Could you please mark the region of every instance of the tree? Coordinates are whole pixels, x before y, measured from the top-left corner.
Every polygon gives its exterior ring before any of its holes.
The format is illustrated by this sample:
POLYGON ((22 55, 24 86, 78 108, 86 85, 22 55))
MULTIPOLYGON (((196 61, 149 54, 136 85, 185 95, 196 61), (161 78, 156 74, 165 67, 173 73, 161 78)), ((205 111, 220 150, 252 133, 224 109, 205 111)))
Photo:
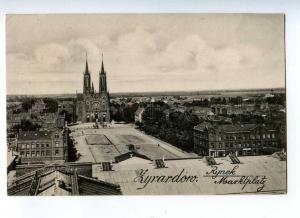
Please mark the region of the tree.
POLYGON ((30 110, 34 104, 36 100, 35 98, 25 98, 22 103, 22 107, 25 112, 28 112, 29 108, 30 110))
POLYGON ((21 119, 21 124, 18 124, 13 127, 13 130, 17 131, 21 129, 23 131, 35 131, 42 126, 40 126, 40 125, 32 123, 30 120, 23 119, 22 121, 21 119))
POLYGON ((58 103, 55 99, 51 98, 44 98, 43 100, 45 104, 46 109, 45 110, 44 112, 49 113, 54 113, 58 111, 58 103))

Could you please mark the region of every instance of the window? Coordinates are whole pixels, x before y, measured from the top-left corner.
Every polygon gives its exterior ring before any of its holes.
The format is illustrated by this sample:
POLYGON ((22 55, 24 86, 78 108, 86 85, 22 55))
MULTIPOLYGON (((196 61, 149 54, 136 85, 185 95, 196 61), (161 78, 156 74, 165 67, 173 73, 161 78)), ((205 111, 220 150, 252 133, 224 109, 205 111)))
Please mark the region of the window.
POLYGON ((256 136, 256 139, 260 139, 260 135, 258 133, 256 136))
POLYGON ((35 148, 35 143, 32 143, 31 146, 31 148, 35 148))
POLYGON ((57 134, 55 134, 55 138, 59 138, 59 135, 57 134))
POLYGON ((30 156, 30 152, 28 151, 26 151, 26 157, 29 157, 30 156))
POLYGON ((24 151, 21 151, 20 154, 22 158, 25 154, 24 151))
POLYGON ((35 155, 35 151, 32 151, 31 154, 32 157, 36 156, 35 155))
POLYGON ((272 133, 271 138, 275 139, 273 138, 275 138, 275 133, 272 133))
POLYGON ((230 147, 232 148, 233 147, 233 143, 230 143, 230 147))
POLYGON ((22 149, 25 149, 26 147, 26 145, 24 144, 22 144, 22 149))
POLYGON ((59 142, 55 142, 55 147, 59 147, 59 142))
POLYGON ((50 156, 50 151, 48 149, 46 152, 46 156, 50 156))
POLYGON ((41 151, 41 156, 45 156, 45 152, 43 151, 41 151))
POLYGON ((48 143, 47 142, 46 146, 48 149, 50 147, 48 143))
POLYGON ((225 147, 228 147, 228 143, 225 143, 225 147))
POLYGON ((36 156, 39 157, 40 155, 40 151, 36 151, 36 156))
POLYGON ((264 140, 266 136, 265 135, 264 133, 262 136, 262 137, 264 140))
POLYGON ((26 144, 27 149, 30 149, 30 144, 26 144))
POLYGON ((36 142, 36 148, 39 148, 40 147, 38 142, 37 144, 36 142))
POLYGON ((42 148, 44 148, 44 144, 42 142, 41 147, 42 148))
POLYGON ((222 143, 219 143, 219 148, 222 148, 222 143))
POLYGON ((220 136, 219 137, 219 141, 221 141, 222 140, 220 136))
POLYGON ((267 138, 270 139, 270 134, 267 134, 267 138))
POLYGON ((59 154, 59 150, 57 148, 55 151, 55 155, 58 155, 59 154))

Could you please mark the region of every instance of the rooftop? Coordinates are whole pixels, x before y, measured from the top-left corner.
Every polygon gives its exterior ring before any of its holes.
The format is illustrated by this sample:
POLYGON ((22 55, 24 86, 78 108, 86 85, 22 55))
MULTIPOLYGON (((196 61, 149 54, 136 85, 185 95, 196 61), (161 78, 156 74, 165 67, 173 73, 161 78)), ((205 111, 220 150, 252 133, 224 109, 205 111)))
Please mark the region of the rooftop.
POLYGON ((18 134, 18 140, 35 140, 39 139, 37 140, 46 139, 51 139, 51 135, 53 134, 53 131, 25 131, 27 132, 22 132, 18 134))
POLYGON ((89 177, 77 174, 76 170, 67 170, 64 165, 55 165, 53 166, 49 165, 36 171, 31 172, 17 178, 16 182, 8 188, 8 195, 28 195, 51 196, 80 195, 121 195, 120 187, 114 184, 102 181, 89 177))
POLYGON ((206 159, 196 158, 169 160, 163 160, 165 166, 160 168, 156 167, 156 162, 133 156, 118 163, 112 164, 112 171, 104 171, 100 170, 97 164, 93 164, 93 176, 104 181, 120 185, 122 193, 126 195, 160 195, 213 194, 227 194, 250 193, 257 193, 257 189, 262 185, 252 184, 248 184, 243 189, 243 184, 236 184, 232 185, 226 184, 220 184, 213 182, 220 180, 220 176, 214 180, 211 176, 207 176, 207 172, 212 172, 212 167, 216 167, 220 170, 232 170, 236 165, 235 174, 228 179, 240 179, 241 176, 247 176, 250 178, 266 176, 265 183, 261 193, 286 193, 286 161, 282 161, 273 156, 261 156, 237 157, 241 164, 233 164, 232 158, 227 157, 214 159, 217 165, 210 166, 206 159), (175 181, 169 180, 165 182, 168 177, 173 178, 177 176, 178 178, 193 176, 197 177, 193 182, 175 181), (152 182, 145 182, 152 180, 152 182), (144 173, 143 177, 140 176, 144 173))
MULTIPOLYGON (((224 132, 245 132, 250 131, 258 127, 260 125, 258 124, 226 124, 214 126, 212 124, 205 122, 202 123, 194 127, 195 130, 199 130, 202 131, 206 128, 212 128, 220 130, 224 132)), ((266 128, 270 129, 270 130, 274 129, 274 127, 268 126, 266 128)))

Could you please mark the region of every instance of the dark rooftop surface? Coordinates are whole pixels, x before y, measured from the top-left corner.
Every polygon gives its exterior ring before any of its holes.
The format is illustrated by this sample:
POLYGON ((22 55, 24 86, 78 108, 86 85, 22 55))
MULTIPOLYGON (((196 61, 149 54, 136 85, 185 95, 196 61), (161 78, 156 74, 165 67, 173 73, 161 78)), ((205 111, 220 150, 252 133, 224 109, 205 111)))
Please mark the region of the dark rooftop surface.
POLYGON ((29 131, 25 132, 19 133, 18 138, 18 140, 33 140, 40 139, 38 140, 43 139, 51 139, 51 134, 52 136, 53 131, 29 131))

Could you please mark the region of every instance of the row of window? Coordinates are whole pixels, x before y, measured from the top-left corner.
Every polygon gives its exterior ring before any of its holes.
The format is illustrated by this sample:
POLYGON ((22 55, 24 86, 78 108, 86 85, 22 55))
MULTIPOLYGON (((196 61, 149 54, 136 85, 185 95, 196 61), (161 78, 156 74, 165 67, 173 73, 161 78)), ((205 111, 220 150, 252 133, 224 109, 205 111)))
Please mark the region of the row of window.
MULTIPOLYGON (((225 143, 225 147, 227 148, 240 147, 238 148, 245 147, 249 147, 264 146, 268 145, 269 146, 277 146, 277 142, 274 141, 270 142, 272 141, 267 142, 263 141, 257 141, 255 142, 245 142, 225 143)), ((224 148, 223 143, 217 143, 211 142, 210 144, 210 148, 224 148)), ((201 143, 200 144, 201 146, 201 143)))
MULTIPOLYGON (((38 148, 46 148, 44 147, 49 148, 50 146, 50 144, 48 143, 30 143, 32 144, 28 143, 29 144, 21 143, 23 144, 18 144, 18 147, 21 147, 23 149, 38 148)), ((59 142, 55 142, 55 147, 59 147, 59 142)))
MULTIPOLYGON (((30 151, 32 152, 28 151, 21 151, 20 154, 21 157, 36 157, 51 156, 51 151, 49 150, 45 150, 47 151, 30 151)), ((56 148, 54 156, 55 155, 59 155, 59 150, 57 149, 56 148)))
MULTIPOLYGON (((247 135, 248 134, 242 135, 225 135, 225 137, 223 137, 223 139, 230 140, 239 140, 256 139, 275 139, 276 136, 275 133, 268 133, 266 134, 260 134, 262 135, 258 134, 254 135, 253 134, 247 135)), ((215 140, 222 141, 222 138, 221 136, 217 136, 215 140)))

